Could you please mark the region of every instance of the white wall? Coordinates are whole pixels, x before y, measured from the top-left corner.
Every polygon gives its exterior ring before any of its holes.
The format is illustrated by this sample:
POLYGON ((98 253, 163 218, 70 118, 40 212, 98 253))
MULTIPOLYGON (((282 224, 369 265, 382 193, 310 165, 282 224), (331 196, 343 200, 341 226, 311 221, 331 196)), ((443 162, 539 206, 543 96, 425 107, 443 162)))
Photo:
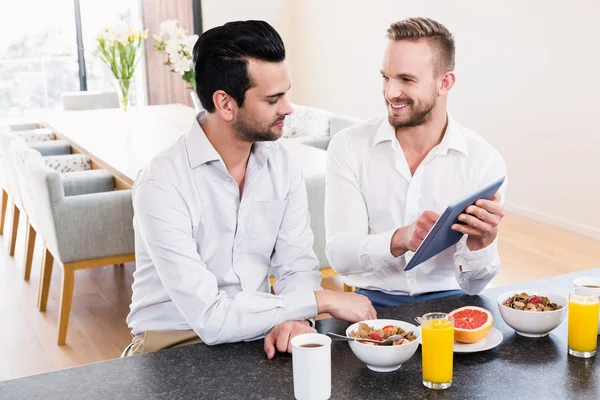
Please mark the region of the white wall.
POLYGON ((291 45, 295 58, 294 100, 299 103, 326 108, 335 112, 366 118, 383 113, 378 70, 385 41, 385 32, 390 22, 412 16, 426 16, 439 20, 455 34, 457 45, 457 83, 451 96, 449 107, 454 117, 483 136, 503 154, 509 170, 508 207, 514 211, 600 238, 600 112, 598 66, 600 62, 600 35, 597 27, 600 5, 596 0, 575 0, 568 4, 561 0, 540 0, 491 2, 467 0, 418 2, 381 0, 367 2, 359 0, 291 0, 295 29, 291 45))
POLYGON ((290 0, 202 0, 202 9, 203 29, 206 30, 223 24, 230 21, 256 19, 265 21, 272 25, 278 32, 286 45, 286 60, 292 83, 295 79, 294 69, 295 61, 294 54, 287 48, 287 44, 292 42, 292 35, 294 34, 290 3, 290 0))
POLYGON ((417 2, 393 0, 203 0, 204 27, 209 28, 235 19, 263 19, 272 24, 281 34, 286 44, 292 80, 292 100, 297 103, 321 107, 337 113, 366 118, 384 112, 379 71, 382 53, 386 43, 385 32, 391 22, 412 16, 427 16, 441 21, 455 34, 457 45, 457 83, 450 98, 450 110, 461 123, 481 134, 504 155, 509 171, 508 205, 510 210, 595 237, 600 238, 600 160, 597 156, 600 146, 600 81, 596 78, 600 57, 600 35, 596 26, 600 10, 598 0, 574 0, 568 4, 562 0, 507 0, 499 2, 468 0, 433 0, 417 2))

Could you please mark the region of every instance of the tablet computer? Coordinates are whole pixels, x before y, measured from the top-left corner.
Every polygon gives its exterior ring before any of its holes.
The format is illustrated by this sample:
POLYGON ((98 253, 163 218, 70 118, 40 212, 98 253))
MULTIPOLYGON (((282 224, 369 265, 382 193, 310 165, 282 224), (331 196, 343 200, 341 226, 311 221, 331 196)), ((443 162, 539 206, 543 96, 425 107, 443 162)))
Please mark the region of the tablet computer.
POLYGON ((414 255, 404 269, 406 271, 410 270, 432 257, 445 250, 459 241, 462 237, 463 233, 452 230, 451 226, 456 223, 463 224, 456 218, 470 206, 476 203, 477 200, 482 199, 491 200, 503 183, 506 177, 502 177, 497 180, 481 188, 475 192, 459 200, 447 207, 444 212, 435 223, 421 244, 417 249, 414 255))

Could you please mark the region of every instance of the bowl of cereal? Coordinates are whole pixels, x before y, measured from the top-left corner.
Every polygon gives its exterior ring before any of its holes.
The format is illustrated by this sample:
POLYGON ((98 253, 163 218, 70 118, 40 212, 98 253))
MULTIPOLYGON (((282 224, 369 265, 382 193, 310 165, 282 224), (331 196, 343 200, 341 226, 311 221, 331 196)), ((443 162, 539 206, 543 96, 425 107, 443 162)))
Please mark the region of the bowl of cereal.
POLYGON ((376 320, 369 320, 356 323, 347 328, 346 335, 350 337, 379 340, 384 340, 392 336, 399 335, 403 337, 390 345, 379 345, 375 343, 368 342, 354 341, 349 342, 350 348, 358 359, 365 363, 368 368, 377 372, 391 372, 400 368, 402 364, 409 360, 413 355, 417 349, 420 342, 420 330, 417 326, 403 321, 386 319, 378 319, 376 320))
POLYGON ((518 335, 534 338, 546 336, 563 322, 568 306, 568 302, 566 298, 557 294, 549 292, 528 290, 523 291, 519 290, 504 293, 498 297, 497 301, 500 313, 505 323, 515 330, 518 335))

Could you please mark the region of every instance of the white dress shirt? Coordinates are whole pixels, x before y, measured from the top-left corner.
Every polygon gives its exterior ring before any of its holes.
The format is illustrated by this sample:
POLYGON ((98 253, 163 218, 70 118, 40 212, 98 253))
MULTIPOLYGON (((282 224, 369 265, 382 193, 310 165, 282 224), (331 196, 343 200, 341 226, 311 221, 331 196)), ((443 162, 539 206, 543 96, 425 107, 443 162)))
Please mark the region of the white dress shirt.
MULTIPOLYGON (((274 142, 255 142, 248 162, 244 190, 240 201, 238 184, 229 174, 222 159, 209 141, 198 122, 194 121, 189 133, 179 138, 173 146, 156 157, 138 176, 133 191, 136 262, 131 309, 127 322, 134 335, 150 330, 160 331, 193 329, 205 343, 210 344, 252 340, 262 337, 276 325, 285 321, 310 319, 318 315, 314 291, 320 289, 321 275, 318 269, 318 261, 312 249, 313 235, 310 228, 306 190, 301 170, 281 144, 274 142), (277 279, 274 289, 275 295, 270 294, 269 275, 270 269, 277 279)), ((198 117, 201 123, 204 116, 202 112, 198 117)))
MULTIPOLYGON (((497 240, 487 247, 478 251, 470 251, 466 245, 466 234, 457 244, 409 271, 402 270, 415 252, 409 252, 395 259, 390 252, 391 238, 396 229, 411 224, 427 209, 441 214, 451 203, 502 176, 506 176, 506 166, 500 154, 480 136, 461 126, 448 115, 448 126, 441 142, 431 150, 412 176, 402 149, 395 135, 395 130, 388 122, 387 117, 380 117, 351 127, 335 135, 328 148, 325 213, 327 240, 326 254, 332 267, 345 278, 346 284, 366 289, 377 290, 392 294, 414 295, 462 288, 467 294, 478 294, 499 271, 500 262, 497 250, 497 240)), ((499 190, 503 202, 505 197, 506 182, 499 190)))

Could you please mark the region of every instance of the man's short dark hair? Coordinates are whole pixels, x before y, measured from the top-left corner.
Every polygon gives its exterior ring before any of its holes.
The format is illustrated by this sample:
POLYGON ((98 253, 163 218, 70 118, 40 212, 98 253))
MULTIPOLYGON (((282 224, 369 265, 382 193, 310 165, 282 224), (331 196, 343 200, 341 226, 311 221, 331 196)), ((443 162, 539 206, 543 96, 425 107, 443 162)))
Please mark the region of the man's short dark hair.
POLYGON ((267 62, 282 62, 285 58, 285 49, 282 39, 275 29, 266 22, 250 20, 230 22, 222 26, 213 28, 203 33, 196 42, 193 51, 194 70, 197 94, 205 110, 209 112, 215 112, 215 105, 213 101, 213 94, 219 90, 223 90, 235 100, 239 107, 243 106, 246 91, 253 86, 247 67, 249 59, 267 62))

